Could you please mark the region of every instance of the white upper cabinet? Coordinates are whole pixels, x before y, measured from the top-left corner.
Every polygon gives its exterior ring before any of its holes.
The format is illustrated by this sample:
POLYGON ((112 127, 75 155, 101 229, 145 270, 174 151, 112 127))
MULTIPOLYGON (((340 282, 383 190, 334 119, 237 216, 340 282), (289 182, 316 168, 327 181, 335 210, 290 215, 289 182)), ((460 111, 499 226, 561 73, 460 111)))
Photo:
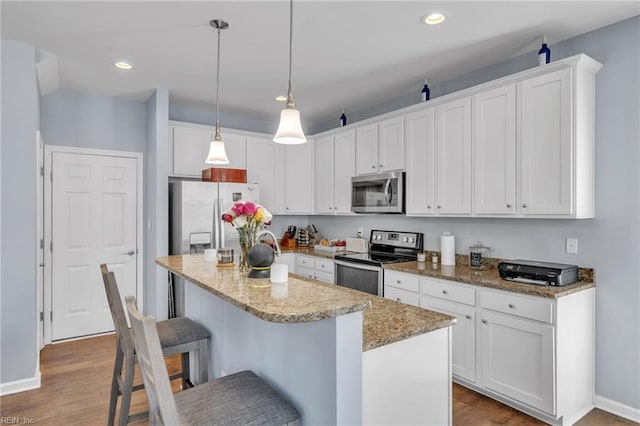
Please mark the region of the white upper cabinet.
POLYGON ((356 174, 360 175, 404 169, 404 138, 403 117, 401 116, 384 120, 380 122, 363 126, 356 129, 356 174))
POLYGON ((521 206, 523 215, 571 215, 573 211, 572 199, 574 189, 572 183, 573 166, 572 149, 572 69, 566 68, 552 73, 526 80, 521 83, 521 132, 520 136, 522 197, 521 206))
POLYGON ((272 213, 280 213, 279 208, 276 202, 276 193, 282 188, 276 183, 282 183, 277 181, 277 159, 279 155, 279 146, 273 142, 270 138, 266 137, 248 136, 246 141, 247 145, 246 165, 247 167, 247 183, 258 183, 260 186, 260 204, 272 213))
POLYGON ((284 196, 284 214, 313 214, 313 163, 314 145, 313 140, 309 139, 306 143, 298 145, 288 145, 284 146, 285 153, 283 166, 285 173, 284 196))
POLYGON ((443 214, 462 215, 471 213, 471 100, 468 96, 460 99, 436 106, 436 210, 437 214, 443 214))
POLYGON ((401 116, 382 121, 378 124, 379 130, 378 153, 378 171, 382 172, 405 169, 405 159, 403 117, 401 116))
POLYGON ((374 123, 356 129, 356 174, 358 175, 376 173, 378 170, 378 125, 374 123))
POLYGON ((516 211, 516 85, 512 84, 476 94, 473 99, 473 140, 474 185, 473 189, 474 199, 474 213, 481 215, 513 215, 516 211))
POLYGON ((406 215, 434 215, 435 207, 435 120, 433 107, 404 116, 406 145, 406 215))
POLYGON ((351 179, 355 174, 355 130, 349 130, 334 135, 318 138, 315 142, 315 156, 314 160, 315 166, 315 214, 351 214, 351 179))
POLYGON ((314 159, 315 165, 315 212, 319 214, 334 214, 334 136, 326 136, 328 137, 318 138, 315 143, 315 155, 314 159))
POLYGON ((246 169, 246 136, 226 129, 221 129, 221 134, 230 163, 223 165, 212 165, 205 163, 209 151, 210 143, 213 138, 214 128, 210 126, 178 122, 170 122, 170 168, 169 175, 181 177, 201 177, 203 169, 214 167, 241 169, 246 169))

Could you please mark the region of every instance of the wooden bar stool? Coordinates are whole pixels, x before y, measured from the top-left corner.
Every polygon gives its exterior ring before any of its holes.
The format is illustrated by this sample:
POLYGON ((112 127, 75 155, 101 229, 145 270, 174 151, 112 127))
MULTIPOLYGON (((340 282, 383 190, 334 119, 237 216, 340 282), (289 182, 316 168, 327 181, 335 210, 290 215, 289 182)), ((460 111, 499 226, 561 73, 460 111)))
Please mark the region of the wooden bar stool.
MULTIPOLYGON (((127 323, 124 309, 114 274, 108 270, 106 264, 100 266, 108 301, 116 332, 116 354, 110 396, 108 426, 114 425, 118 397, 122 396, 118 421, 118 426, 147 417, 148 412, 129 415, 132 392, 145 388, 142 384, 133 386, 134 372, 134 366, 139 360, 135 352, 133 338, 127 323)), ((182 317, 157 322, 156 325, 163 357, 179 354, 182 356, 182 373, 166 378, 170 380, 182 377, 182 389, 193 386, 190 381, 189 352, 195 352, 197 356, 199 375, 198 379, 199 383, 205 383, 208 379, 208 340, 211 333, 203 326, 186 317, 182 317)))
POLYGON ((134 297, 128 296, 126 302, 132 329, 135 348, 139 356, 139 362, 142 372, 150 407, 149 421, 151 425, 159 424, 175 426, 180 425, 258 425, 263 426, 276 425, 299 424, 299 413, 272 388, 254 373, 250 371, 243 371, 204 383, 176 394, 172 393, 154 319, 150 316, 143 317, 137 309, 134 297))

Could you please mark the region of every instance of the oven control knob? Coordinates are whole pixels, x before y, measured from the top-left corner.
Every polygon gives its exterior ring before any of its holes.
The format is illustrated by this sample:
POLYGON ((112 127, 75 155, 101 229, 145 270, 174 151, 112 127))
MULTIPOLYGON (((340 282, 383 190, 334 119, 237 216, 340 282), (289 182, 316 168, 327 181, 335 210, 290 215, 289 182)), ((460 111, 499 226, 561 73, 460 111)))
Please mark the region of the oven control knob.
POLYGON ((378 240, 382 240, 382 236, 381 234, 377 234, 376 236, 375 234, 375 239, 378 240))
POLYGON ((412 237, 409 237, 408 240, 409 243, 414 243, 415 241, 416 240, 412 237))

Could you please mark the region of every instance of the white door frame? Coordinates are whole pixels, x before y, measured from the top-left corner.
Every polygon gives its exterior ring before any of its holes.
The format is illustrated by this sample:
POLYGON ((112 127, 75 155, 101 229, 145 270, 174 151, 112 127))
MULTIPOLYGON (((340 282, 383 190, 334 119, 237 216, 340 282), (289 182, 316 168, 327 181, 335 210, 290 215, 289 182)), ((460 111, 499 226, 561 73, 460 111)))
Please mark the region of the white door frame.
POLYGON ((144 276, 143 272, 144 260, 143 219, 143 202, 144 198, 143 189, 143 153, 74 147, 45 145, 44 150, 44 231, 44 289, 43 306, 38 307, 44 314, 44 335, 43 340, 44 344, 50 344, 52 340, 52 325, 51 321, 52 301, 52 267, 51 263, 52 215, 52 190, 51 173, 53 153, 60 153, 130 158, 136 159, 137 191, 136 209, 137 213, 136 223, 137 231, 136 237, 138 253, 136 261, 137 277, 137 292, 136 297, 138 306, 144 306, 144 276))

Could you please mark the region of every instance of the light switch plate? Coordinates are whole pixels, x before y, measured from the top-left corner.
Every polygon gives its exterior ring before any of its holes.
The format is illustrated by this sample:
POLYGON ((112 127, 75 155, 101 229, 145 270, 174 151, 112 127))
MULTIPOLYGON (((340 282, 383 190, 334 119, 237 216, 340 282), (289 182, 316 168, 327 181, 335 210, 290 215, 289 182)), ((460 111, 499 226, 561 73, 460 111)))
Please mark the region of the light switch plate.
POLYGON ((578 252, 578 239, 576 238, 566 238, 566 253, 571 254, 577 254, 578 252))

